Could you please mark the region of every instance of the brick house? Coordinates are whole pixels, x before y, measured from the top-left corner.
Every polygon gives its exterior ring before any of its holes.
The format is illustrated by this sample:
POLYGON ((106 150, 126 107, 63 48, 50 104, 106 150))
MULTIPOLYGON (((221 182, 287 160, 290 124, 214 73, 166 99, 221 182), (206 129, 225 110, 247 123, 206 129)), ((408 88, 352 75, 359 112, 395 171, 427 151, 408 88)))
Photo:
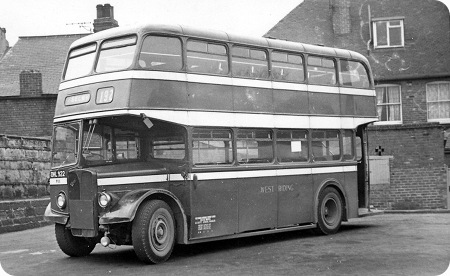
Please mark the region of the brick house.
MULTIPOLYGON (((37 36, 20 37, 16 44, 0 59, 0 134, 39 137, 50 137, 52 133, 52 125, 59 84, 69 46, 76 40, 88 34, 75 34, 71 35, 37 36)), ((114 18, 113 7, 108 4, 103 5, 97 5, 97 17, 94 21, 94 32, 101 31, 119 25, 114 18)), ((0 45, 7 44, 4 34, 7 30, 0 28, 2 41, 6 41, 0 45)))
POLYGON ((52 130, 52 124, 58 89, 61 74, 68 49, 71 43, 85 35, 59 35, 55 36, 20 37, 16 44, 10 49, 0 62, 0 133, 3 134, 40 137, 51 136, 52 130))
POLYGON ((265 36, 281 39, 348 49, 359 52, 368 58, 372 66, 377 95, 377 108, 380 121, 369 128, 369 153, 371 157, 371 165, 370 204, 379 209, 424 209, 449 208, 450 192, 447 182, 447 169, 450 162, 450 142, 446 143, 446 132, 450 133, 450 20, 448 8, 441 2, 434 0, 305 0, 269 31, 265 36))

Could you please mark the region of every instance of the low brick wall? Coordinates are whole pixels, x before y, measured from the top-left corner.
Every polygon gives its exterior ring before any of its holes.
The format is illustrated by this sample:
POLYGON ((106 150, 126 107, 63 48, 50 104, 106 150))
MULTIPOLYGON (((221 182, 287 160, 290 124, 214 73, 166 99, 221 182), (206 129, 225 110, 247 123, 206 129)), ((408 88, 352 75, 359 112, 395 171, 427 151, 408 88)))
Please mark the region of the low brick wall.
POLYGON ((38 199, 15 200, 9 201, 0 201, 0 234, 4 233, 24 230, 44 226, 52 223, 44 220, 44 213, 47 206, 49 202, 49 198, 42 198, 38 199))

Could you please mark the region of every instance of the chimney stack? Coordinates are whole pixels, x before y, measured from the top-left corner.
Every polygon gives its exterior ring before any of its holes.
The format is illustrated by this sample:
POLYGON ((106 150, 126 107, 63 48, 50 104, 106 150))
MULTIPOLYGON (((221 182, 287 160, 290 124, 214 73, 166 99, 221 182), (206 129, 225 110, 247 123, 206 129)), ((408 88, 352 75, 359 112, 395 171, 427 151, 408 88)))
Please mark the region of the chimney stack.
POLYGON ((351 5, 350 0, 332 0, 330 1, 332 12, 332 16, 333 30, 336 35, 340 35, 349 34, 351 30, 350 7, 351 5))
POLYGON ((94 33, 119 26, 117 21, 114 18, 114 8, 110 4, 106 4, 102 5, 100 4, 96 6, 97 10, 97 19, 94 19, 94 33))
POLYGON ((4 28, 0 28, 0 61, 3 56, 9 49, 9 43, 6 39, 6 29, 4 28))
POLYGON ((35 70, 25 70, 20 73, 19 77, 20 83, 20 96, 31 97, 43 94, 42 93, 42 75, 39 71, 35 70))

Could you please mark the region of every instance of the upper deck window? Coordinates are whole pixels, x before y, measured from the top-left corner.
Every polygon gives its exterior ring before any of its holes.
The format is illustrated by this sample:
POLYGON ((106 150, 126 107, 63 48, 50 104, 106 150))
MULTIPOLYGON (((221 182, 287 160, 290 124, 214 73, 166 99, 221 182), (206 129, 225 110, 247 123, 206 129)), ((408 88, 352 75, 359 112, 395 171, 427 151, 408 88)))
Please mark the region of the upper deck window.
POLYGON ((228 74, 228 63, 227 50, 224 45, 217 44, 200 41, 189 40, 187 44, 187 65, 188 71, 193 72, 203 73, 218 74, 228 74))
POLYGON ((336 74, 335 63, 333 59, 314 56, 308 56, 308 67, 307 65, 309 83, 311 84, 330 85, 334 85, 336 82, 336 74))
POLYGON ((302 56, 280 52, 273 52, 271 56, 272 62, 272 74, 275 80, 289 81, 298 82, 303 82, 305 78, 304 76, 303 61, 302 56))
POLYGON ((100 53, 98 61, 96 68, 96 72, 105 72, 121 70, 128 68, 132 65, 134 55, 136 47, 136 43, 137 39, 136 36, 130 36, 109 40, 103 42, 100 48, 100 53))
POLYGON ((266 52, 262 50, 258 50, 240 46, 238 47, 233 47, 232 52, 232 66, 233 64, 232 72, 233 76, 240 77, 245 77, 261 79, 268 78, 269 75, 268 70, 268 64, 266 52))
POLYGON ((361 62, 345 60, 340 60, 339 65, 340 63, 340 78, 341 84, 345 86, 349 86, 359 88, 369 88, 370 86, 369 78, 368 73, 365 67, 361 62))
POLYGON ((88 75, 91 71, 94 63, 95 58, 95 54, 97 46, 96 44, 91 44, 74 49, 70 51, 64 78, 66 80, 72 79, 88 75))
POLYGON ((144 69, 157 70, 174 71, 181 70, 182 66, 182 52, 181 39, 173 37, 155 36, 152 35, 145 38, 141 51, 139 55, 139 66, 144 69))

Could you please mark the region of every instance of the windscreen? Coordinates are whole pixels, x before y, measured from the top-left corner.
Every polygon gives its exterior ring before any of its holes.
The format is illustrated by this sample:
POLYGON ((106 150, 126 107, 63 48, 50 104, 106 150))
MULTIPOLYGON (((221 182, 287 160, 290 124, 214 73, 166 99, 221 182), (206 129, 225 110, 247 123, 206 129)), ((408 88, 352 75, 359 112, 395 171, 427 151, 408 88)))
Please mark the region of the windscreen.
POLYGON ((57 167, 69 165, 77 163, 78 157, 78 142, 79 138, 80 122, 68 123, 70 124, 56 125, 54 128, 53 139, 52 162, 52 167, 57 167))

